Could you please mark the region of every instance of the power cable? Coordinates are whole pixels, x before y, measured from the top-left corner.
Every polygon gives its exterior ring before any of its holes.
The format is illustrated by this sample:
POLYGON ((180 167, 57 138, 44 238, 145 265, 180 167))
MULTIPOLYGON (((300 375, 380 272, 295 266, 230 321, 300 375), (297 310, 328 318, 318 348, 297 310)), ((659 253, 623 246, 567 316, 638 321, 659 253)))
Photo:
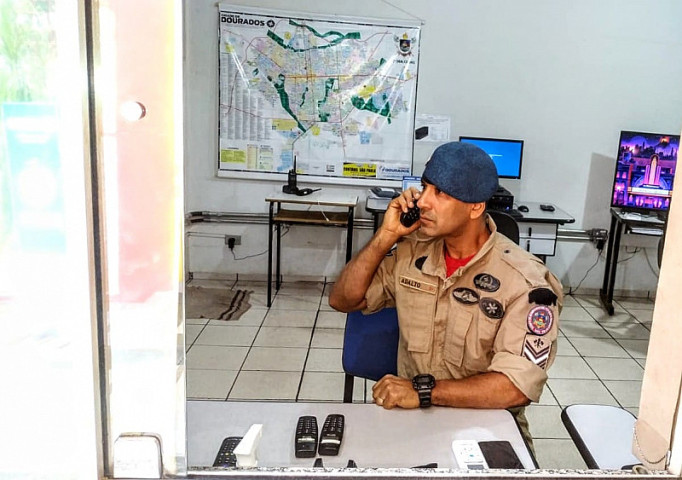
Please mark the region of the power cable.
POLYGON ((652 265, 648 254, 647 251, 647 249, 644 249, 644 252, 646 260, 654 276, 658 279, 659 278, 660 268, 658 273, 652 265))
MULTIPOLYGON (((235 261, 238 261, 251 258, 257 257, 262 255, 268 253, 269 249, 262 252, 255 254, 249 255, 242 257, 237 257, 235 253, 233 248, 229 248, 232 254, 235 261)), ((282 235, 281 234, 280 239, 287 235, 290 231, 290 227, 286 227, 286 229, 282 235)))
POLYGON ((588 275, 594 268, 598 263, 601 257, 602 250, 598 250, 597 253, 597 257, 594 263, 587 270, 584 275, 575 288, 569 287, 569 291, 568 295, 572 295, 579 289, 581 285, 588 275))
POLYGON ((626 253, 633 253, 630 256, 617 262, 618 264, 623 263, 630 260, 630 259, 634 258, 637 254, 641 250, 640 247, 635 247, 635 248, 634 252, 627 252, 627 250, 626 249, 626 253))

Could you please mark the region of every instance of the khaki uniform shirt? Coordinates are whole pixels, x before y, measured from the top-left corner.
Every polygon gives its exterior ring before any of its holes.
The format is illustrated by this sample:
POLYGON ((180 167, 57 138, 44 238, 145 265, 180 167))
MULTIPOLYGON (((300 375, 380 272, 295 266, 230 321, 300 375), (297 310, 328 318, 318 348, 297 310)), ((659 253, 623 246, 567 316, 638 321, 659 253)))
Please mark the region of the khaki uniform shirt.
POLYGON ((494 222, 488 216, 487 221, 492 234, 477 254, 465 265, 446 278, 443 238, 424 238, 415 233, 405 237, 382 262, 366 294, 367 314, 393 305, 397 308, 400 330, 397 369, 400 377, 410 378, 419 373, 430 373, 437 379, 457 379, 488 372, 502 372, 532 401, 537 402, 547 378, 546 371, 555 358, 559 314, 563 300, 561 284, 540 260, 497 232, 494 222))

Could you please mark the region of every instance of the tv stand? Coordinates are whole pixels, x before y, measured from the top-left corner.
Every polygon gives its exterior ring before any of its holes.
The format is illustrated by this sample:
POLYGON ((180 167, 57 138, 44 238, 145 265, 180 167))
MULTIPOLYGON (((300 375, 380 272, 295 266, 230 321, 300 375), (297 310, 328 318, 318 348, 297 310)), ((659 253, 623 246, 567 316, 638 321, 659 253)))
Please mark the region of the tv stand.
POLYGON ((657 216, 642 213, 631 210, 616 208, 610 208, 611 222, 608 238, 608 247, 604 272, 603 284, 600 290, 600 301, 610 316, 614 315, 613 296, 621 237, 625 226, 625 233, 657 236, 661 236, 665 228, 667 218, 661 219, 658 215, 665 212, 660 212, 657 216))

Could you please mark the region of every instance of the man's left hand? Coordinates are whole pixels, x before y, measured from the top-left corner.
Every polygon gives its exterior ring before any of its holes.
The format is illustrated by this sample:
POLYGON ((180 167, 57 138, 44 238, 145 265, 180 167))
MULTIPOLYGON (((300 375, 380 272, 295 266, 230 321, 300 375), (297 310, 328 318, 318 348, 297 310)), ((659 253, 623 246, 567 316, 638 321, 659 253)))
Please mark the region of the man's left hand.
POLYGON ((381 378, 373 387, 373 398, 376 404, 386 409, 391 409, 395 407, 406 408, 419 408, 419 397, 417 393, 414 389, 411 380, 388 374, 381 378))

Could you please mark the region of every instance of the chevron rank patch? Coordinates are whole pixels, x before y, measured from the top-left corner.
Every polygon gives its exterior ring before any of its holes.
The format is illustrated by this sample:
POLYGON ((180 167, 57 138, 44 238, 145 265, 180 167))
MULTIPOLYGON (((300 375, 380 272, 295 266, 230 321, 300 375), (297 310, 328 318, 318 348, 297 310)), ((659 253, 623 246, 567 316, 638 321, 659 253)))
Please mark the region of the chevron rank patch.
POLYGON ((541 368, 546 369, 547 364, 551 347, 551 342, 543 337, 529 334, 526 333, 523 350, 523 356, 541 368))

